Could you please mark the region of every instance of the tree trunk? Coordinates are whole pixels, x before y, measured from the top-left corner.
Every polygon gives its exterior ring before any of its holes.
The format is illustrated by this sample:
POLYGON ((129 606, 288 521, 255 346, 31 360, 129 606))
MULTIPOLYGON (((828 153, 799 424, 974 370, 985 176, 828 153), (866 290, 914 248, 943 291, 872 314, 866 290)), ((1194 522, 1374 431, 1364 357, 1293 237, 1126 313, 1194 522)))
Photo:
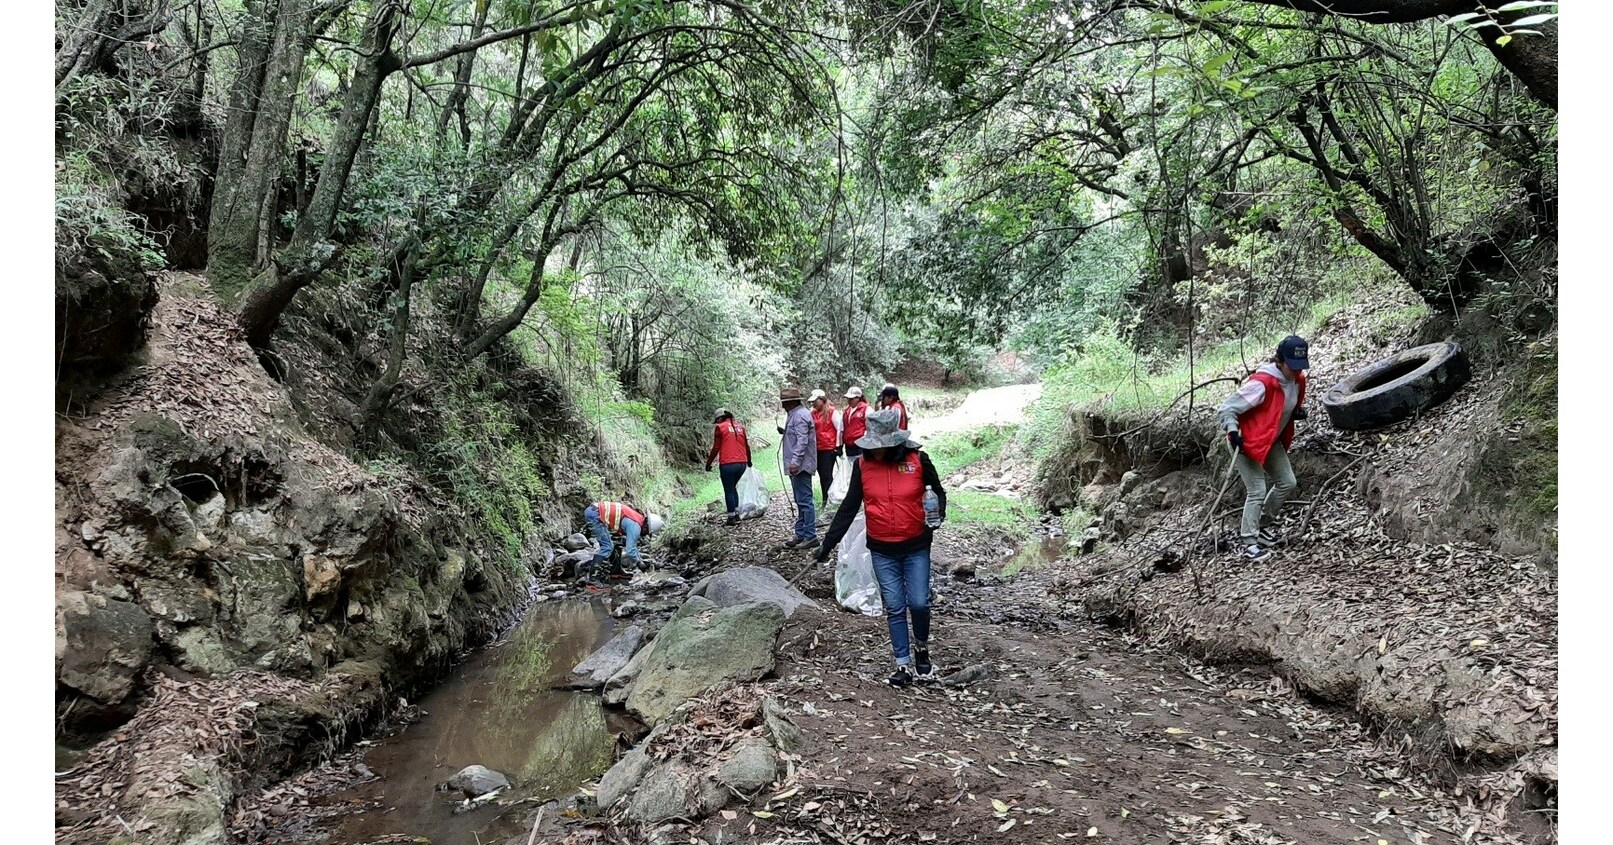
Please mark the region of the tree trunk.
POLYGON ((309 0, 268 0, 274 5, 260 5, 243 25, 240 73, 231 96, 231 109, 225 128, 208 231, 208 269, 216 291, 227 301, 237 301, 256 270, 263 225, 262 211, 277 178, 307 47, 306 36, 311 17, 309 0), (252 72, 261 63, 261 74, 252 72))
MULTIPOLYGON (((458 58, 454 79, 454 86, 437 120, 437 132, 439 137, 446 133, 449 123, 457 116, 460 126, 463 145, 468 148, 470 141, 469 127, 465 107, 469 94, 469 85, 477 51, 472 50, 462 54, 458 58)), ((482 35, 490 6, 489 0, 477 0, 475 15, 467 41, 473 41, 482 35)))
POLYGON ((337 250, 329 241, 349 177, 386 78, 401 65, 391 47, 402 16, 400 0, 385 0, 372 5, 361 54, 370 57, 358 65, 344 97, 343 108, 306 212, 301 216, 284 253, 272 263, 277 266, 255 278, 240 301, 239 317, 250 343, 261 348, 267 344, 283 312, 299 290, 314 280, 334 258, 337 250))
POLYGON ((368 392, 360 413, 360 448, 372 454, 378 444, 380 423, 400 381, 401 370, 406 358, 408 337, 411 318, 411 293, 416 270, 415 266, 416 250, 409 249, 398 272, 399 288, 395 293, 390 350, 384 371, 368 392))
MULTIPOLYGON (((1276 6, 1312 13, 1347 18, 1370 24, 1407 23, 1471 12, 1488 12, 1484 5, 1473 0, 1245 0, 1263 5, 1276 6)), ((1542 35, 1517 35, 1505 45, 1496 45, 1497 30, 1485 27, 1475 31, 1495 57, 1527 87, 1534 96, 1553 110, 1557 110, 1558 25, 1556 19, 1537 29, 1542 35)), ((1537 7, 1513 12, 1490 12, 1493 18, 1503 24, 1540 11, 1537 7)))
POLYGON ((64 35, 54 54, 55 100, 59 106, 70 83, 86 71, 112 72, 114 53, 125 44, 145 38, 166 28, 172 18, 167 0, 159 0, 150 4, 125 0, 91 0, 72 24, 59 30, 64 35))

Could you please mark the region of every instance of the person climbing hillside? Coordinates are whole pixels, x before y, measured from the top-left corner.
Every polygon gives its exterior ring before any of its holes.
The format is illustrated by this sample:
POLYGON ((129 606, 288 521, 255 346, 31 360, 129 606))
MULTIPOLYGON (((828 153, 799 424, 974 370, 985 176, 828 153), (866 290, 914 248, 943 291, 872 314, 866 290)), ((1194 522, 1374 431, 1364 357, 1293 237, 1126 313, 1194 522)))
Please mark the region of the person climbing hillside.
POLYGON ((909 420, 908 413, 900 398, 898 389, 894 384, 886 383, 882 388, 878 398, 878 408, 883 409, 894 408, 900 412, 900 429, 909 430, 909 420))
POLYGON ((818 466, 818 475, 823 498, 823 506, 827 507, 830 487, 833 485, 836 459, 841 453, 841 418, 823 390, 813 390, 810 398, 816 434, 816 446, 818 466))
POLYGON ((900 410, 891 408, 867 414, 868 431, 857 442, 865 453, 853 461, 848 491, 814 557, 824 563, 849 529, 860 508, 866 513, 867 542, 886 615, 896 669, 887 681, 899 688, 936 675, 929 648, 931 620, 930 603, 931 546, 934 529, 945 520, 947 495, 932 461, 900 425, 900 410), (936 498, 933 514, 926 507, 926 491, 933 491, 936 498))
POLYGON ((865 418, 869 410, 863 391, 860 387, 854 386, 848 389, 844 396, 847 401, 847 405, 841 414, 842 441, 847 455, 854 458, 861 454, 861 449, 855 445, 858 438, 862 437, 866 430, 865 418))
POLYGON ((1219 408, 1220 424, 1235 455, 1234 464, 1247 490, 1240 525, 1239 541, 1245 560, 1258 563, 1271 557, 1270 548, 1283 540, 1275 527, 1274 518, 1297 484, 1287 452, 1295 433, 1294 422, 1309 417, 1304 407, 1309 344, 1301 337, 1292 334, 1281 341, 1271 361, 1261 365, 1219 408))
POLYGON ((787 415, 781 447, 781 456, 786 466, 796 510, 793 539, 784 545, 788 548, 806 548, 817 543, 815 510, 811 487, 812 479, 817 470, 818 454, 815 448, 817 437, 812 415, 803 403, 800 388, 788 385, 780 393, 780 402, 787 415))
POLYGON ((753 464, 746 429, 735 420, 730 410, 720 407, 715 413, 713 437, 713 443, 705 464, 706 471, 711 471, 714 460, 719 462, 719 473, 724 495, 728 524, 737 524, 738 497, 737 486, 744 471, 753 464))
POLYGON ((624 555, 636 570, 640 559, 638 544, 641 535, 654 535, 662 530, 664 523, 662 517, 654 513, 644 514, 624 503, 612 501, 601 501, 590 504, 583 512, 584 519, 599 547, 584 580, 588 590, 608 590, 607 580, 630 580, 631 572, 625 569, 603 573, 614 549, 613 533, 621 533, 624 543, 624 555))

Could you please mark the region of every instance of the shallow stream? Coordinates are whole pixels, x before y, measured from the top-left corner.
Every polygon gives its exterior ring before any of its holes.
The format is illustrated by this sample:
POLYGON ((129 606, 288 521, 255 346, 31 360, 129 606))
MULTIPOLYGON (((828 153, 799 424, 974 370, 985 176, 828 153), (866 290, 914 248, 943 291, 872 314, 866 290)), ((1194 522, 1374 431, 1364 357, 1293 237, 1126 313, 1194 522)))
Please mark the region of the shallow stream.
POLYGON ((330 828, 332 843, 368 843, 394 836, 423 837, 435 845, 451 845, 501 842, 520 833, 534 803, 496 804, 457 814, 453 812, 464 796, 436 791, 436 787, 465 766, 479 764, 508 776, 512 787, 499 798, 544 800, 567 792, 601 774, 613 761, 614 736, 598 694, 554 689, 574 666, 612 636, 614 623, 603 600, 569 600, 537 603, 502 643, 480 650, 416 704, 426 713, 397 733, 374 741, 362 761, 378 777, 333 795, 320 803, 353 805, 355 811, 330 828))

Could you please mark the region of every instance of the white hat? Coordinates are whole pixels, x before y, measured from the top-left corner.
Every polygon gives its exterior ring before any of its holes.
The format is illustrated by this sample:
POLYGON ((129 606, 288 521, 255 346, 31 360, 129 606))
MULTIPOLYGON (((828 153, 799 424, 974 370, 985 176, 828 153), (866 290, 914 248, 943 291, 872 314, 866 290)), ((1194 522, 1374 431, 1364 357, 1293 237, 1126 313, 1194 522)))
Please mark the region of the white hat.
POLYGON ((809 397, 809 401, 814 402, 820 399, 826 399, 827 397, 825 391, 818 389, 814 389, 809 397))
POLYGON ((647 522, 646 529, 648 533, 652 535, 657 534, 661 531, 664 525, 664 520, 660 515, 652 513, 647 515, 647 522))
POLYGON ((862 398, 864 394, 860 387, 853 386, 848 389, 844 396, 846 399, 862 398))

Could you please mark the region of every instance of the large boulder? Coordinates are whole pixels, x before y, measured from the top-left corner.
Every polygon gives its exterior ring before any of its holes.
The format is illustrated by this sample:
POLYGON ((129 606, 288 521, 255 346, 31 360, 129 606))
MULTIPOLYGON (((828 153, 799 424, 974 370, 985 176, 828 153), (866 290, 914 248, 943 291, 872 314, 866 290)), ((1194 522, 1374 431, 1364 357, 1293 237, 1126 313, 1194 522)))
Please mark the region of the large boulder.
POLYGON ((625 703, 633 685, 640 675, 652 649, 647 647, 641 647, 626 664, 608 679, 604 686, 603 702, 612 706, 621 706, 625 703))
POLYGON ((80 591, 67 591, 58 597, 56 655, 58 680, 62 684, 103 703, 111 704, 123 701, 134 688, 136 676, 149 660, 153 646, 154 625, 147 613, 135 604, 80 591))
POLYGON ((608 810, 622 798, 635 791, 650 766, 651 761, 647 752, 649 742, 643 742, 625 755, 602 776, 596 792, 597 805, 602 810, 608 810))
POLYGON ((690 595, 707 598, 719 606, 726 607, 755 602, 768 602, 778 605, 788 617, 793 617, 796 610, 803 606, 821 610, 821 606, 793 587, 773 569, 762 567, 746 567, 719 572, 702 580, 690 591, 690 595))
POLYGON ((640 649, 644 639, 644 628, 634 624, 615 636, 599 649, 573 668, 568 686, 583 689, 600 689, 616 674, 624 668, 640 649))
POLYGON ((755 681, 773 669, 775 639, 785 623, 785 613, 779 605, 769 602, 757 602, 684 614, 694 602, 712 603, 696 596, 663 627, 626 702, 627 708, 651 725, 660 722, 685 701, 724 681, 755 681))

